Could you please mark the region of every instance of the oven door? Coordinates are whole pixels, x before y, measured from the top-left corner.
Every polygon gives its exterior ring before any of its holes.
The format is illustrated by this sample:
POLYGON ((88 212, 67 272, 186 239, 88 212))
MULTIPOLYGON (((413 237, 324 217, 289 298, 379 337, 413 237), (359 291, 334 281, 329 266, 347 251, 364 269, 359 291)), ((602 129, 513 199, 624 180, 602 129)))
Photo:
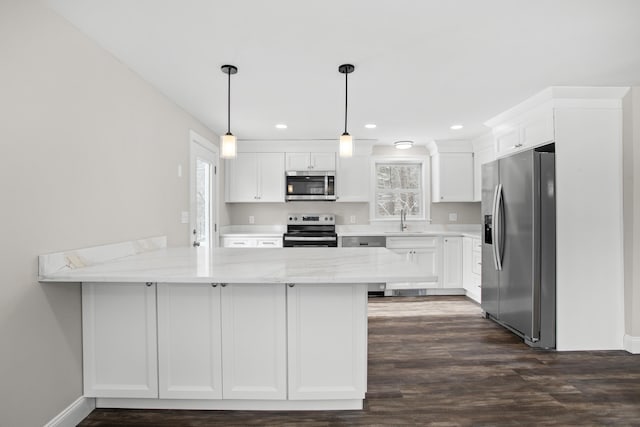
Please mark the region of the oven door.
POLYGON ((283 239, 283 247, 337 247, 337 236, 304 236, 292 235, 284 234, 283 239))
POLYGON ((286 195, 285 199, 288 201, 301 200, 317 200, 332 201, 336 200, 335 189, 335 177, 333 173, 325 172, 314 174, 294 172, 287 172, 286 181, 286 195))

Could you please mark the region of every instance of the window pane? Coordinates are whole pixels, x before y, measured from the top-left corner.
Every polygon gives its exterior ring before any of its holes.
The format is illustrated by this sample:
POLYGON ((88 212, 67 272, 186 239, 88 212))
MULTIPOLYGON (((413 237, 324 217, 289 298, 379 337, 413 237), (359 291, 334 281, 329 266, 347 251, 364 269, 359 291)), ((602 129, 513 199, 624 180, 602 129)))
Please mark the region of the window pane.
POLYGON ((396 164, 390 163, 381 163, 376 165, 377 189, 409 189, 420 190, 421 182, 422 171, 421 164, 417 163, 413 164, 400 163, 396 164))
POLYGON ((401 210, 405 210, 408 216, 421 216, 421 192, 376 192, 376 216, 382 217, 399 216, 401 210))

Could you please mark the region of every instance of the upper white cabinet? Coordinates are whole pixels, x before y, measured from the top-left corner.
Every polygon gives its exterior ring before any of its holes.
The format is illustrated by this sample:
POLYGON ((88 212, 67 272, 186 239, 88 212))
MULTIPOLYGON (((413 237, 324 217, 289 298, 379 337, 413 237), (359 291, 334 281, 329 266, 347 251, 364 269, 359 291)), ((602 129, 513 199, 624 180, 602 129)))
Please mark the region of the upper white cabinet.
POLYGON ((156 322, 156 288, 154 284, 136 283, 82 283, 83 363, 84 397, 158 398, 156 322))
POLYGON ((462 273, 462 257, 463 259, 462 237, 443 237, 443 269, 442 288, 463 288, 462 273))
POLYGON ((286 152, 286 170, 289 171, 317 170, 318 171, 336 171, 336 156, 334 152, 286 152))
POLYGON ((474 192, 473 201, 481 202, 482 196, 481 192, 482 188, 482 165, 490 162, 496 160, 495 149, 495 142, 492 133, 488 133, 472 141, 473 149, 473 171, 474 175, 473 179, 474 187, 474 192))
POLYGON ((284 202, 284 179, 285 173, 283 153, 251 153, 239 152, 236 159, 225 161, 226 175, 225 180, 226 202, 284 202))
POLYGON ((473 152, 472 145, 466 141, 434 141, 428 145, 431 156, 432 194, 432 202, 469 202, 474 200, 474 171, 473 152))
POLYGON ((371 178, 370 167, 371 157, 367 155, 355 155, 338 159, 338 166, 336 174, 336 180, 337 202, 369 202, 370 182, 371 178))
POLYGON ((495 138, 495 152, 498 157, 505 156, 522 150, 554 141, 554 122, 553 109, 548 105, 542 105, 492 127, 495 138))
POLYGON ((296 284, 287 288, 288 354, 289 371, 288 376, 289 399, 294 400, 327 399, 363 399, 366 391, 367 351, 366 335, 367 325, 367 284, 296 284))
POLYGON ((440 153, 432 156, 432 202, 466 202, 473 201, 474 197, 473 176, 473 153, 440 153))

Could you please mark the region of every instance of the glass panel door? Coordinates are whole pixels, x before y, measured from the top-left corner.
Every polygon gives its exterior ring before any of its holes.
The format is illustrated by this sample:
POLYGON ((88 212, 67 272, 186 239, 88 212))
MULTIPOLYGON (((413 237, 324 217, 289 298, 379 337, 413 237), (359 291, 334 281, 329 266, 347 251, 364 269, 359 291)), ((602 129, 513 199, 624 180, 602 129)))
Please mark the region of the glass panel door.
POLYGON ((190 243, 194 246, 217 247, 216 200, 216 192, 217 184, 216 180, 217 166, 217 150, 215 146, 198 135, 192 132, 191 139, 191 188, 190 192, 191 206, 190 243))

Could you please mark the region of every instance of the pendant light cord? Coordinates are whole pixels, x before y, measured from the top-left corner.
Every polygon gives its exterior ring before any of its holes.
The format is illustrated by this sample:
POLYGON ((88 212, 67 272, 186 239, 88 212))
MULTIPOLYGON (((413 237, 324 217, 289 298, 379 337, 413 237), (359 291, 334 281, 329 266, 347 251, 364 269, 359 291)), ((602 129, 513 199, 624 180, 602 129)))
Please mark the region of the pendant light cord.
POLYGON ((228 76, 228 130, 227 132, 229 135, 230 131, 230 80, 231 74, 229 71, 228 76))
POLYGON ((346 135, 347 131, 347 120, 348 100, 348 73, 345 73, 345 128, 344 132, 346 135))

